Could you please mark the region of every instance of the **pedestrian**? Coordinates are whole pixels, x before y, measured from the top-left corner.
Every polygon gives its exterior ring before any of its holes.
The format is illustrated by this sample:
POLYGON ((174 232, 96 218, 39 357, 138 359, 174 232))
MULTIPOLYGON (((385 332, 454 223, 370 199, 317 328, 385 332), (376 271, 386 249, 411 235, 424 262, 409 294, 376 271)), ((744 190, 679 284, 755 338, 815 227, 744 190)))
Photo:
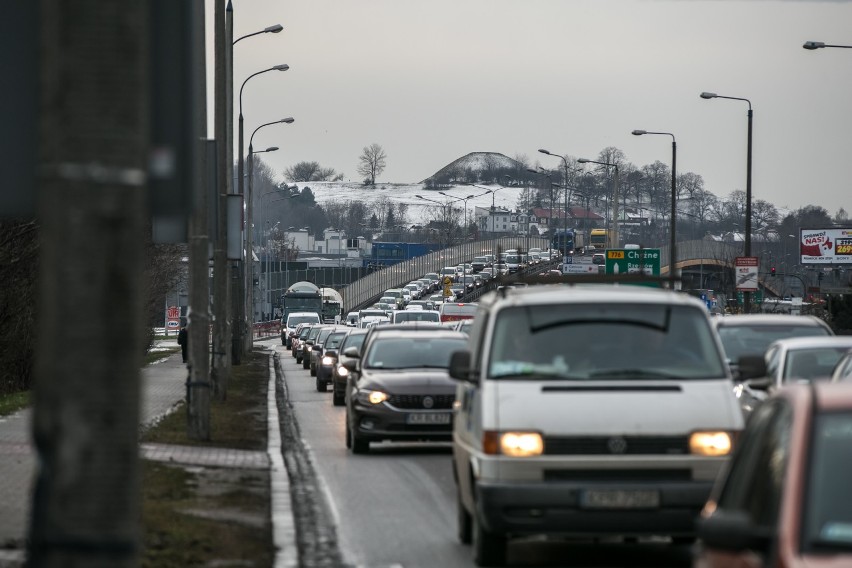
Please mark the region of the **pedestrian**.
POLYGON ((183 362, 186 363, 188 354, 188 333, 186 325, 183 321, 181 327, 178 334, 178 343, 181 347, 182 357, 183 362))

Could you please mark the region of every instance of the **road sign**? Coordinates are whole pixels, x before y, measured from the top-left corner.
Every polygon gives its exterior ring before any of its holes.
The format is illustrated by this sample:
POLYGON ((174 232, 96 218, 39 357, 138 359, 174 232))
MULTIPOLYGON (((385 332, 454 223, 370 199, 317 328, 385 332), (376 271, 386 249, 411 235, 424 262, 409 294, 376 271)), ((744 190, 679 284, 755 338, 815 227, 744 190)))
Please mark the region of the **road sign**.
POLYGON ((167 319, 179 319, 180 317, 180 308, 177 306, 169 306, 167 309, 167 319))
POLYGON ((590 264, 563 264, 562 269, 563 274, 598 274, 599 272, 598 265, 590 264))
POLYGON ((756 257, 736 257, 735 262, 735 289, 750 292, 757 291, 759 288, 758 279, 759 259, 756 257))
POLYGON ((607 249, 605 256, 605 274, 634 274, 643 273, 649 275, 660 276, 660 249, 652 249, 607 249))

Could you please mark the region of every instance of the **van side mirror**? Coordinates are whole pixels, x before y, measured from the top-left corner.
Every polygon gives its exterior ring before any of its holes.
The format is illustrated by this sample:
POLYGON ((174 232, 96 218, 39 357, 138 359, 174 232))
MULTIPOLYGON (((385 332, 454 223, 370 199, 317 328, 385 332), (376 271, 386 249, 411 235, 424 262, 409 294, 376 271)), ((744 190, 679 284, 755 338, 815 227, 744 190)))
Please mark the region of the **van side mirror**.
POLYGON ((766 376, 766 371, 767 369, 765 360, 762 355, 744 355, 739 358, 737 365, 738 379, 742 381, 766 376))
POLYGON ((471 353, 466 350, 453 352, 450 359, 449 370, 450 376, 455 379, 475 383, 479 382, 475 378, 471 376, 471 353))

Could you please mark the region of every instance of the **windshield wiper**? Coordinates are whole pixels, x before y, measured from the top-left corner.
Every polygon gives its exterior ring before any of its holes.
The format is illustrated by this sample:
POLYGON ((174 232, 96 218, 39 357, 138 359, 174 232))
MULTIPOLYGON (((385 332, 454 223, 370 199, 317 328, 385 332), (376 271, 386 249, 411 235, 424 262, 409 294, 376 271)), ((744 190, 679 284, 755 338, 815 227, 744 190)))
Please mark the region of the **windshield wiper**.
POLYGON ((632 378, 643 379, 647 378, 666 379, 679 379, 680 377, 672 374, 655 371, 651 371, 640 369, 614 369, 610 370, 603 370, 590 373, 589 377, 597 379, 606 378, 632 378))

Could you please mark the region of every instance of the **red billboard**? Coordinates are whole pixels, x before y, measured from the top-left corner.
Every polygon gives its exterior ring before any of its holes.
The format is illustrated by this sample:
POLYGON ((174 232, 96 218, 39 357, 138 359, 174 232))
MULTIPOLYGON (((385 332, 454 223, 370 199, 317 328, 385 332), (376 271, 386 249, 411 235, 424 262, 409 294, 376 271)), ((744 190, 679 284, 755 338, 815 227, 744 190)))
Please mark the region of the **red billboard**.
POLYGON ((818 228, 814 229, 800 229, 800 264, 852 264, 852 228, 818 228))

